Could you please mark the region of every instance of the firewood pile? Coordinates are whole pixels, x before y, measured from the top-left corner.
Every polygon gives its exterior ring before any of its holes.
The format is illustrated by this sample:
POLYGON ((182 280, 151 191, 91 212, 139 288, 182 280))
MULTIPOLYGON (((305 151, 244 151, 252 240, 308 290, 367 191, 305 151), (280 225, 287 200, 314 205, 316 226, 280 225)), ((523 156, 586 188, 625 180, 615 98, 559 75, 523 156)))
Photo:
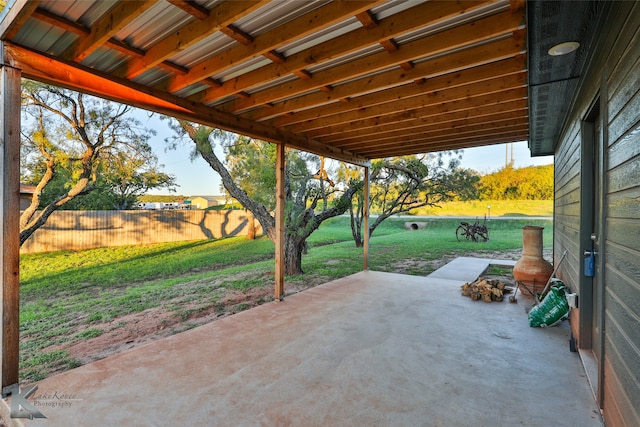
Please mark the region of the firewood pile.
POLYGON ((479 278, 477 280, 471 283, 466 283, 461 286, 463 296, 467 296, 473 300, 476 301, 481 299, 486 302, 498 301, 502 301, 504 294, 511 293, 512 289, 506 287, 505 283, 498 281, 500 280, 479 278))

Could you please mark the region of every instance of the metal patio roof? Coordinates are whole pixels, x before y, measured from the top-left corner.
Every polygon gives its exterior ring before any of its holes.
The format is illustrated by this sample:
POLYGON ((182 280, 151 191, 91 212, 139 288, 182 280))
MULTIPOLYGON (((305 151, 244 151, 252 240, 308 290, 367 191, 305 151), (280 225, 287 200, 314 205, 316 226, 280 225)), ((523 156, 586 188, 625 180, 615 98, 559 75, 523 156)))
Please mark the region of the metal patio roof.
POLYGON ((151 110, 359 164, 378 158, 525 140, 529 137, 525 1, 403 1, 393 0, 351 1, 285 1, 157 0, 122 1, 118 0, 36 1, 15 0, 4 9, 1 27, 5 63, 21 69, 24 77, 75 89, 151 110))

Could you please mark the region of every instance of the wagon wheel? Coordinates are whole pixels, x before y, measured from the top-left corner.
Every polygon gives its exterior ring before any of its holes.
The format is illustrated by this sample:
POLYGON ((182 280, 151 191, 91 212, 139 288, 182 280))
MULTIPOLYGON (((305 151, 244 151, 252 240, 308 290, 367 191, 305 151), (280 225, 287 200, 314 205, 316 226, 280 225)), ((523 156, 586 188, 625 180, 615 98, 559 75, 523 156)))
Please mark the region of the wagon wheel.
POLYGON ((456 235, 457 241, 461 241, 463 237, 465 240, 469 240, 470 237, 468 231, 466 227, 462 225, 459 225, 456 230, 456 235))

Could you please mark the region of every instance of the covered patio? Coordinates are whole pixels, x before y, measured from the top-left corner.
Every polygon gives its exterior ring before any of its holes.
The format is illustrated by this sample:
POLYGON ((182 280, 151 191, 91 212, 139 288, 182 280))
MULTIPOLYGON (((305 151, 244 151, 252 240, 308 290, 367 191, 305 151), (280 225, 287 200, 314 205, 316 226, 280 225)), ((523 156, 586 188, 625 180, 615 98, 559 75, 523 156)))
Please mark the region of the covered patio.
MULTIPOLYGON (((23 77, 72 89, 277 144, 275 299, 283 297, 285 148, 300 149, 363 167, 366 199, 371 159, 527 140, 534 155, 551 154, 573 99, 565 94, 575 91, 605 2, 443 1, 182 1, 39 1, 11 0, 0 13, 1 59, 1 152, 2 332, 1 383, 5 397, 19 390, 19 238, 20 81, 23 77), (572 39, 583 47, 573 55, 549 56, 552 47, 572 39)), ((38 397, 67 403, 41 407, 51 425, 479 425, 602 425, 578 355, 568 352, 568 328, 529 329, 523 304, 482 304, 459 297, 460 278, 412 277, 367 271, 368 236, 365 232, 363 272, 214 323, 42 381, 38 397)))
POLYGON ((453 266, 460 276, 477 275, 478 268, 494 261, 463 258, 427 277, 364 271, 258 307, 41 381, 35 395, 30 399, 48 419, 27 423, 57 426, 149 426, 180 425, 203 426, 465 426, 602 426, 598 409, 577 354, 568 350, 569 325, 544 329, 529 328, 525 309, 534 301, 520 296, 518 304, 475 302, 460 295, 461 280, 451 280, 453 266))

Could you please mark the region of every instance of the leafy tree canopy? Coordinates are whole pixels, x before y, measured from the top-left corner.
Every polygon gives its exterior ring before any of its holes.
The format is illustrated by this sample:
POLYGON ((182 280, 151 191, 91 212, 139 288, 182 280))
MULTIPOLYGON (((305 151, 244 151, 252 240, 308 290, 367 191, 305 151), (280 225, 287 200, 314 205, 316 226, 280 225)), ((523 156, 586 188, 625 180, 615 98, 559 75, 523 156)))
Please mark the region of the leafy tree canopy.
MULTIPOLYGON (((477 196, 476 184, 479 178, 473 171, 458 167, 461 153, 454 151, 380 159, 372 162, 370 174, 370 210, 379 215, 370 223, 368 232, 370 236, 383 221, 392 215, 406 213, 413 209, 425 206, 437 206, 443 202, 451 200, 469 200, 477 196)), ((362 245, 363 199, 361 195, 356 195, 356 201, 351 208, 351 221, 354 240, 358 246, 362 245)))
MULTIPOLYGON (((259 221, 265 234, 273 240, 276 239, 276 223, 273 211, 275 204, 275 168, 276 146, 265 142, 254 140, 219 130, 179 120, 171 120, 170 125, 175 132, 175 137, 168 141, 173 147, 186 137, 192 141, 194 149, 193 155, 200 155, 220 176, 224 189, 259 221), (225 155, 224 163, 215 152, 216 144, 222 145, 225 155)), ((284 188, 285 214, 285 273, 293 275, 302 273, 302 254, 306 248, 306 240, 320 225, 324 220, 345 213, 349 207, 352 195, 362 187, 361 181, 353 181, 347 186, 338 186, 330 180, 326 170, 322 167, 323 161, 317 156, 294 150, 287 150, 286 154, 284 188)))
POLYGON ((553 200, 554 164, 542 166, 533 166, 521 168, 514 168, 509 166, 497 172, 482 176, 479 183, 480 197, 485 200, 553 200))
POLYGON ((133 108, 60 88, 24 80, 22 88, 22 109, 25 118, 21 141, 21 180, 36 186, 30 206, 20 215, 20 240, 21 244, 34 232, 43 225, 52 213, 73 200, 77 200, 97 189, 108 190, 86 205, 109 205, 118 208, 126 207, 136 192, 145 191, 152 186, 173 187, 173 177, 162 174, 155 169, 157 161, 148 143, 153 131, 141 127, 140 123, 130 114, 133 108))

